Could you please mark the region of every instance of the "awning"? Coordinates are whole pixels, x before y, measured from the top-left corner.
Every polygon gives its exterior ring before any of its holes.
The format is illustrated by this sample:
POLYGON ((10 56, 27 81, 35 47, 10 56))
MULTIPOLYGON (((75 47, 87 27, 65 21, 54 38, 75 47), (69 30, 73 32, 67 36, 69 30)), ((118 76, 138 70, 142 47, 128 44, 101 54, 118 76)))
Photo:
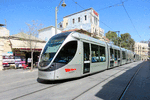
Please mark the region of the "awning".
POLYGON ((13 49, 17 49, 16 48, 23 50, 29 50, 30 48, 33 49, 40 50, 44 47, 46 43, 36 42, 38 41, 28 41, 20 40, 16 40, 10 39, 11 45, 13 49))

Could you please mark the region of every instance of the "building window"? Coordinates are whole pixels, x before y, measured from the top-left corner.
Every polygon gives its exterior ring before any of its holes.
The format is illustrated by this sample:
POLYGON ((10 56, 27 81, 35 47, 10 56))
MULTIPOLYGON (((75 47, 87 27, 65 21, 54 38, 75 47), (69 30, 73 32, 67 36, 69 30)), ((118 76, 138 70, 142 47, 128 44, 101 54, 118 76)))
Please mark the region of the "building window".
POLYGON ((75 19, 73 19, 73 25, 75 23, 75 19))
POLYGON ((92 33, 94 33, 94 26, 93 29, 92 33))
POLYGON ((87 20, 87 15, 85 15, 85 20, 87 20))
POLYGON ((78 17, 78 22, 80 22, 80 17, 78 17))
POLYGON ((94 24, 97 25, 98 25, 98 20, 94 15, 94 24))
POLYGON ((62 24, 60 24, 60 28, 62 28, 62 24))
POLYGON ((68 26, 68 23, 66 23, 66 26, 68 26))

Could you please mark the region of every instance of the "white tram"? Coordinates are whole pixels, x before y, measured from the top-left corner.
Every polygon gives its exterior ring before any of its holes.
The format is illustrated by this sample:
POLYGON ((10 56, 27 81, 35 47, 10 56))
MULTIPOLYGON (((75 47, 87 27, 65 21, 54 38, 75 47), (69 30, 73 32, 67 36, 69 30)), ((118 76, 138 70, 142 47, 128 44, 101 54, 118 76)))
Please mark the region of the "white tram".
POLYGON ((73 31, 74 32, 67 32, 58 34, 49 39, 49 40, 46 44, 41 53, 38 65, 38 78, 46 80, 58 80, 71 78, 80 77, 89 74, 97 72, 111 68, 122 65, 127 63, 132 62, 137 55, 131 55, 129 54, 134 54, 130 51, 127 52, 127 50, 114 45, 108 44, 104 42, 99 40, 77 32, 73 31), (129 59, 131 60, 126 60, 129 59))

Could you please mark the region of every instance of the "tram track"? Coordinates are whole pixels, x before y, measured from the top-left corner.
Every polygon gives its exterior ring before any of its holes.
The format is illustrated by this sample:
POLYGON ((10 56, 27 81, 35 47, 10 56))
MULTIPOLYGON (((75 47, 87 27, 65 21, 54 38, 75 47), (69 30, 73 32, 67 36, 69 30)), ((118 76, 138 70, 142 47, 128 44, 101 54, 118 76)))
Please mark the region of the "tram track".
MULTIPOLYGON (((39 89, 35 91, 25 94, 19 96, 12 99, 10 100, 16 100, 22 98, 26 96, 33 95, 31 94, 37 93, 43 91, 47 89, 49 89, 64 83, 68 81, 66 80, 64 81, 46 81, 45 83, 45 81, 41 83, 48 84, 53 84, 50 86, 48 86, 41 89, 39 89)), ((37 81, 36 83, 38 84, 37 81)), ((31 84, 30 83, 30 85, 31 85, 31 84)))
MULTIPOLYGON (((128 68, 129 67, 125 68, 117 72, 109 77, 98 83, 84 91, 72 99, 73 100, 77 99, 79 97, 91 90, 95 87, 104 82, 113 77, 119 73, 123 71, 128 68)), ((137 74, 139 70, 140 70, 143 65, 144 64, 146 63, 142 63, 136 71, 132 77, 130 81, 133 80, 134 76, 135 78, 135 74, 137 74)), ((119 98, 119 100, 123 100, 121 99, 126 89, 127 88, 129 83, 128 83, 126 87, 123 92, 119 98)))
MULTIPOLYGON (((35 87, 36 85, 40 85, 44 86, 40 89, 35 90, 27 93, 26 94, 22 94, 19 96, 13 98, 10 100, 15 100, 29 95, 42 91, 53 87, 59 85, 60 83, 52 81, 50 82, 51 81, 46 81, 37 79, 37 80, 38 81, 27 84, 12 88, 7 89, 2 91, 0 91, 0 94, 6 92, 6 93, 10 91, 15 91, 13 90, 17 91, 17 89, 21 89, 22 90, 24 88, 31 86, 31 87, 35 87), (46 85, 47 83, 48 85, 49 86, 46 85)), ((15 81, 14 83, 13 83, 2 85, 0 86, 7 86, 11 84, 12 85, 16 83, 15 81)), ((22 83, 24 81, 18 81, 22 83)))
MULTIPOLYGON (((11 70, 7 70, 5 71, 4 69, 4 71, 0 73, 0 78, 5 76, 6 77, 14 76, 15 75, 19 75, 25 73, 30 73, 35 71, 39 71, 36 69, 32 71, 30 70, 26 70, 16 69, 16 71, 15 69, 16 73, 12 72, 14 73, 11 73, 11 70), (4 75, 3 74, 3 73, 9 73, 4 75)), ((13 71, 14 71, 14 70, 13 69, 13 71)))
POLYGON ((12 86, 13 88, 10 87, 10 89, 8 89, 1 91, 0 92, 1 93, 13 90, 21 88, 32 85, 36 84, 38 82, 33 82, 29 84, 21 85, 22 86, 13 87, 13 85, 17 84, 15 83, 20 83, 21 84, 27 81, 29 81, 34 79, 36 78, 29 78, 29 79, 17 81, 6 84, 0 85, 0 89, 1 87, 5 87, 12 86))
POLYGON ((137 70, 131 78, 127 85, 123 91, 120 97, 119 96, 119 100, 122 100, 123 98, 130 86, 133 81, 140 70, 145 64, 145 61, 137 70))
POLYGON ((13 88, 2 91, 0 91, 0 93, 1 93, 13 90, 25 87, 36 84, 38 82, 34 82, 34 83, 24 85, 13 88))
POLYGON ((59 85, 60 84, 56 84, 49 86, 35 91, 29 93, 16 97, 10 100, 16 100, 29 95, 42 91, 48 89, 59 85))
MULTIPOLYGON (((125 69, 129 69, 128 68, 129 67, 124 68, 110 76, 102 81, 89 88, 78 95, 71 100, 74 100, 81 96, 95 87, 104 82, 113 77, 115 77, 115 75, 125 70, 125 69)), ((63 83, 63 82, 59 83, 50 85, 52 86, 45 87, 41 89, 36 90, 32 92, 27 93, 19 96, 12 99, 10 100, 15 100, 28 96, 33 94, 36 93, 49 89, 59 85, 63 83)), ((140 65, 139 66, 139 67, 143 65, 142 64, 140 65)), ((33 85, 31 84, 30 84, 28 85, 33 85)), ((137 72, 137 71, 136 70, 136 72, 137 72)), ((20 86, 20 88, 21 88, 21 87, 20 86)))
POLYGON ((10 85, 15 84, 21 82, 19 83, 23 82, 35 79, 36 78, 28 78, 30 79, 21 80, 9 83, 0 85, 0 87, 10 85))

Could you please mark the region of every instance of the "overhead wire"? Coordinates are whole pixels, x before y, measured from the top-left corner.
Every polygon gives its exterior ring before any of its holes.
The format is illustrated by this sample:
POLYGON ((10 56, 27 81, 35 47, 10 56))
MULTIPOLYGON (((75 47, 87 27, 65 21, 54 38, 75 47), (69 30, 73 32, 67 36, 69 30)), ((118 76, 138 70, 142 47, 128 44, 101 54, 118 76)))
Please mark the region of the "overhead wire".
MULTIPOLYGON (((121 0, 121 4, 119 3, 113 5, 103 8, 102 8, 98 10, 95 11, 98 11, 103 10, 109 8, 119 6, 123 6, 124 9, 127 15, 130 20, 130 21, 132 24, 132 25, 136 31, 140 38, 141 38, 141 37, 138 32, 134 24, 133 23, 133 22, 130 16, 129 15, 129 14, 126 9, 124 5, 124 2, 129 1, 127 0, 123 1, 121 0)), ((71 0, 83 9, 86 9, 83 7, 79 4, 73 0, 71 0)), ((101 21, 100 22, 109 28, 112 29, 112 28, 108 26, 108 25, 101 21)))
POLYGON ((122 4, 118 3, 107 7, 106 7, 96 10, 97 11, 103 10, 109 8, 118 6, 122 6, 122 4))
MULTIPOLYGON (((72 1, 83 9, 86 9, 83 7, 79 4, 73 0, 72 1)), ((101 21, 100 21, 103 25, 104 23, 104 25, 112 30, 112 28, 108 26, 108 25, 101 21)), ((115 3, 115 5, 116 5, 116 4, 115 3)))
POLYGON ((83 9, 85 9, 83 7, 73 0, 72 1, 83 9))
POLYGON ((101 20, 100 22, 112 30, 113 30, 113 29, 103 22, 101 20))
POLYGON ((122 0, 121 0, 122 4, 123 7, 128 17, 129 18, 132 25, 139 36, 141 39, 141 37, 138 32, 134 24, 133 23, 133 22, 130 16, 129 15, 129 14, 126 9, 124 5, 124 1, 123 3, 122 0))

